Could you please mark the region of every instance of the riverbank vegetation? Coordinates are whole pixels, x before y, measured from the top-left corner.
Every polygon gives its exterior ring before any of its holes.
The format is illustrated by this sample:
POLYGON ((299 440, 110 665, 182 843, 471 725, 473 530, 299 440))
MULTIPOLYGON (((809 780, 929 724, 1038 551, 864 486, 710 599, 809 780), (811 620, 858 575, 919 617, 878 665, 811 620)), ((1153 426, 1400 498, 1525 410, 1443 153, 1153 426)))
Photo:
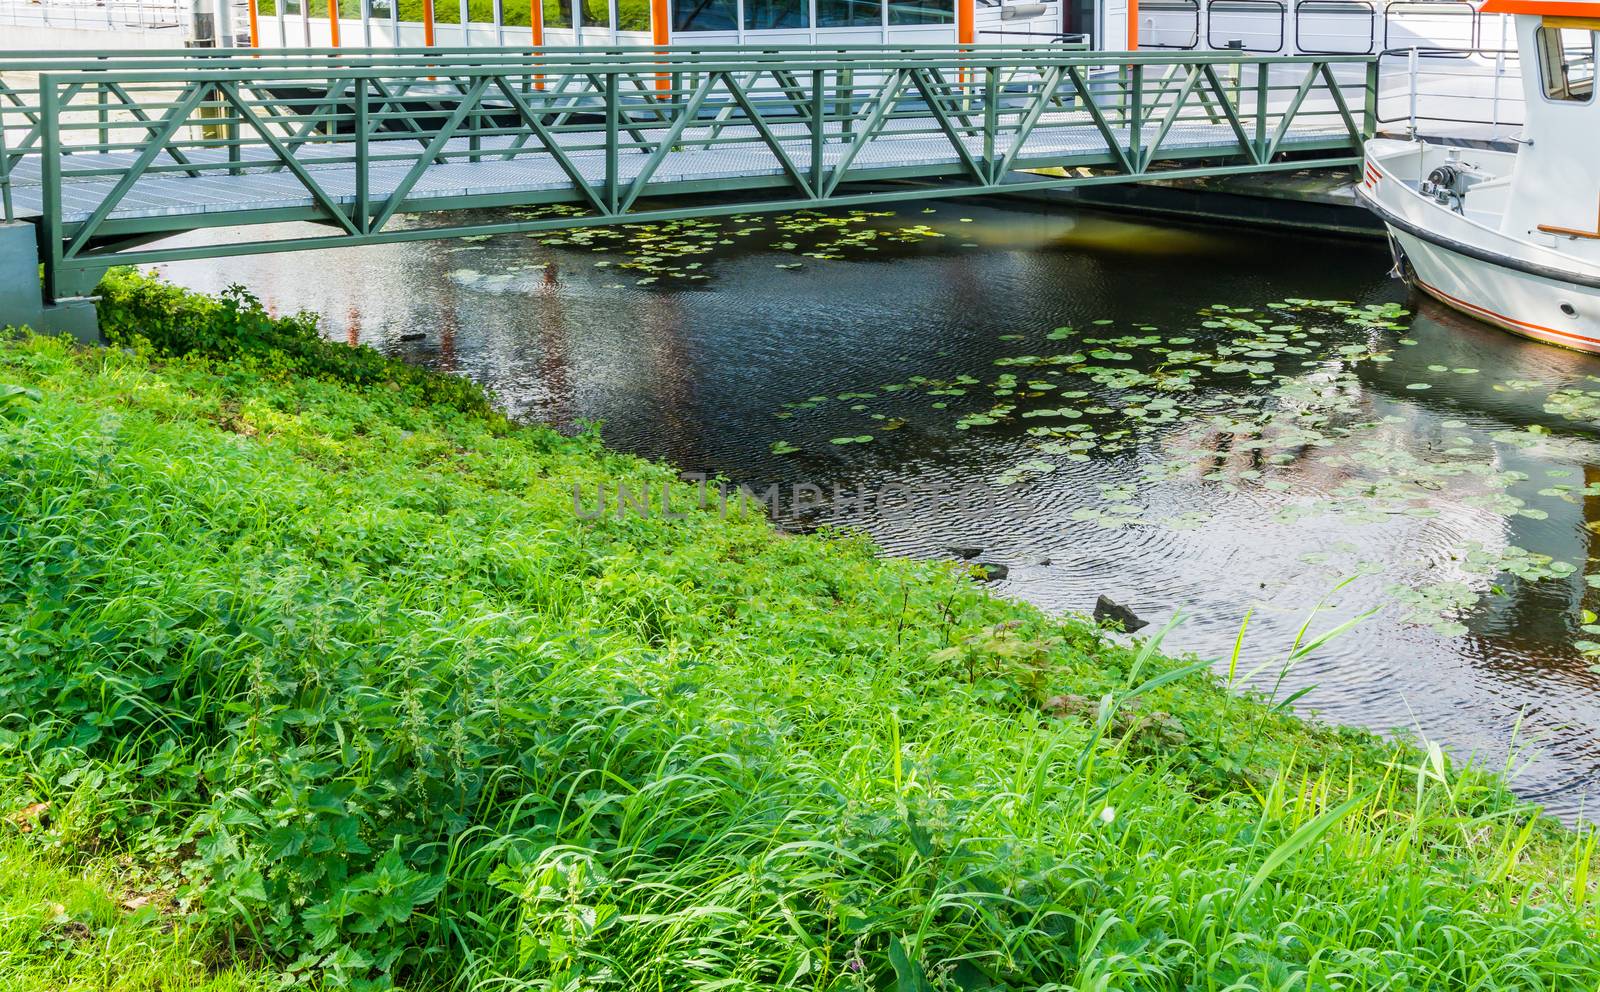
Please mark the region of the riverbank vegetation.
POLYGON ((759 516, 724 515, 666 467, 607 452, 596 439, 507 422, 473 386, 320 340, 311 320, 271 318, 242 293, 211 301, 122 272, 105 283, 104 322, 117 347, 94 350, 24 334, 0 346, 0 809, 0 921, 19 919, 48 942, 0 938, 6 988, 74 988, 49 968, 104 966, 100 988, 189 987, 127 977, 109 955, 171 964, 195 988, 248 988, 286 977, 323 986, 530 989, 1543 988, 1595 988, 1600 978, 1591 835, 1561 831, 1485 774, 1454 767, 1442 751, 1304 723, 1273 701, 1230 691, 1204 664, 994 597, 956 566, 880 559, 859 539, 781 535, 759 516), (594 514, 594 492, 649 491, 655 511, 594 514))

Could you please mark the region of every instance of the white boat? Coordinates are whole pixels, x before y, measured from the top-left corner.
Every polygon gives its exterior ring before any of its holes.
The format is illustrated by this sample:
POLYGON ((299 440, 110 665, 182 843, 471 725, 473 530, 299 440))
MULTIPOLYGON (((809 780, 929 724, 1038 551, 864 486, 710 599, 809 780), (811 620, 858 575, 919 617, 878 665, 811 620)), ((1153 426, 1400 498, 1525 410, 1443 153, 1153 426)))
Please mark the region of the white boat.
POLYGON ((1484 12, 1515 14, 1526 109, 1525 127, 1515 152, 1444 146, 1420 141, 1374 140, 1367 143, 1361 196, 1387 224, 1399 271, 1410 282, 1451 307, 1518 334, 1586 352, 1600 353, 1600 103, 1596 103, 1595 64, 1600 32, 1600 3, 1557 0, 1488 0, 1484 12))

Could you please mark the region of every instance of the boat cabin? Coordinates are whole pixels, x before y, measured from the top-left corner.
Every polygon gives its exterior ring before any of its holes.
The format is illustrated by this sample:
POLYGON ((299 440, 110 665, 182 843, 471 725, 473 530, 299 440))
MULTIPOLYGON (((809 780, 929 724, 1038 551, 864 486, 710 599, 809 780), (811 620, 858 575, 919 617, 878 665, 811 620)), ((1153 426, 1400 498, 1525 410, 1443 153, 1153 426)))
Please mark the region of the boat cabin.
POLYGON ((1472 187, 1466 200, 1473 212, 1502 212, 1501 231, 1582 259, 1600 262, 1600 105, 1596 99, 1596 57, 1600 50, 1600 3, 1553 0, 1488 0, 1485 11, 1514 15, 1525 95, 1525 124, 1512 170, 1508 177, 1472 187), (1495 192, 1496 183, 1504 187, 1503 203, 1495 192))

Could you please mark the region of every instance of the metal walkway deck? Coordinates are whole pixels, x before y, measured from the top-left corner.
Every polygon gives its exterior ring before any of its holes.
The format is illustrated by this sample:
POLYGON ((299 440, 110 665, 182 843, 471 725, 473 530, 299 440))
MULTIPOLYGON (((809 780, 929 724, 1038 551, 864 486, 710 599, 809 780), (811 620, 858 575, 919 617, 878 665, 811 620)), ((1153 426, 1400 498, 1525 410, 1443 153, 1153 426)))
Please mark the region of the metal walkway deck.
POLYGON ((1360 58, 1255 58, 1229 54, 1107 55, 1045 47, 934 51, 624 52, 311 53, 295 58, 140 56, 73 65, 59 56, 0 56, 0 179, 8 218, 30 219, 43 227, 48 291, 58 298, 111 264, 759 210, 991 192, 1023 184, 1032 187, 1225 172, 1355 163, 1372 115, 1372 61, 1360 58), (461 210, 549 203, 580 203, 582 214, 536 220, 484 220, 461 210), (242 226, 238 239, 221 245, 155 247, 154 242, 198 227, 242 226), (313 221, 335 228, 326 237, 269 240, 258 229, 280 221, 313 221), (38 71, 36 87, 13 84, 18 68, 38 71), (914 191, 885 184, 915 179, 914 191))

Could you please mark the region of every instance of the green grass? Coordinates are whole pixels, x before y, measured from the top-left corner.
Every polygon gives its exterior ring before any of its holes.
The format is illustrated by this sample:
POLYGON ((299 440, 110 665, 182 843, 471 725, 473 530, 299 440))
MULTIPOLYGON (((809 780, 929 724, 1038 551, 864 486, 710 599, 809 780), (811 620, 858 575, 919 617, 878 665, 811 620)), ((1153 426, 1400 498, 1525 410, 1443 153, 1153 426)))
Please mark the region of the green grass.
POLYGON ((38 847, 11 836, 0 840, 0 970, 6 992, 264 992, 275 985, 271 970, 236 966, 220 960, 216 943, 193 928, 177 922, 167 893, 147 879, 134 880, 110 863, 97 862, 90 868, 67 868, 38 847))
POLYGON ((308 320, 273 321, 243 296, 208 302, 119 273, 104 286, 106 323, 122 347, 90 350, 25 336, 0 348, 0 714, 0 815, 48 801, 49 823, 5 847, 7 904, 28 903, 29 872, 82 891, 109 891, 95 864, 162 881, 181 927, 171 935, 103 900, 94 921, 117 936, 0 959, 0 988, 30 968, 107 968, 127 939, 159 956, 237 965, 236 985, 270 973, 361 987, 520 989, 1590 989, 1600 984, 1591 836, 1566 833, 1515 801, 1496 778, 1452 767, 1441 751, 1305 724, 1260 699, 1230 693, 1202 666, 1110 641, 1089 625, 997 599, 953 567, 880 559, 862 541, 780 535, 759 518, 576 517, 572 488, 672 486, 677 508, 694 500, 670 469, 607 452, 593 439, 505 422, 468 386, 317 339, 308 320))

